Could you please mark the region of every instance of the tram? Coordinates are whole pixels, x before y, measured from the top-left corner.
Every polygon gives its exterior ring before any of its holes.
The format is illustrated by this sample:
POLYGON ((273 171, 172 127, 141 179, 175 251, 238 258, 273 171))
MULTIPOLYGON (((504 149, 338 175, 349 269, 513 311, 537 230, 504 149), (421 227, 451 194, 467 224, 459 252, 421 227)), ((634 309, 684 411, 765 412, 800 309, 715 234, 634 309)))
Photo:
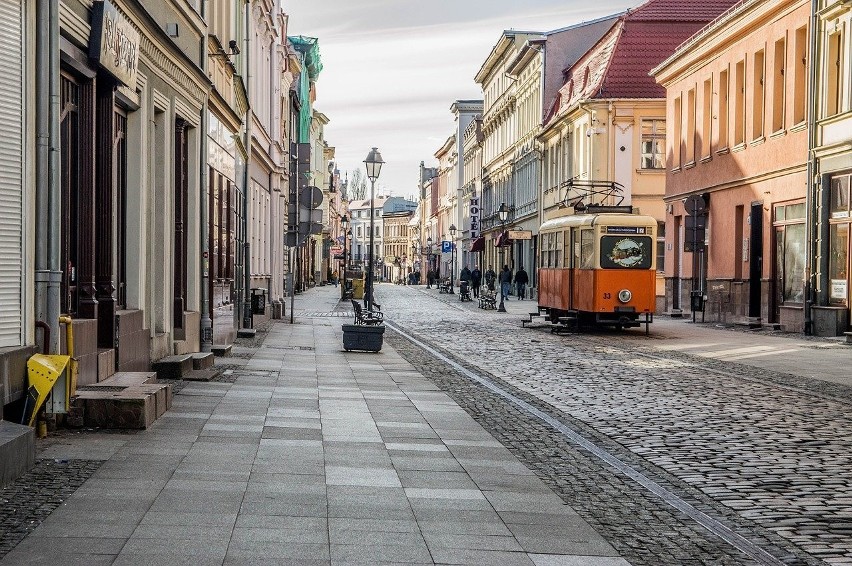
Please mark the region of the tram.
POLYGON ((539 235, 538 306, 552 323, 575 327, 608 326, 620 329, 645 325, 646 333, 653 318, 656 300, 656 240, 657 220, 653 217, 633 214, 630 206, 589 206, 584 213, 549 220, 540 226, 539 235))

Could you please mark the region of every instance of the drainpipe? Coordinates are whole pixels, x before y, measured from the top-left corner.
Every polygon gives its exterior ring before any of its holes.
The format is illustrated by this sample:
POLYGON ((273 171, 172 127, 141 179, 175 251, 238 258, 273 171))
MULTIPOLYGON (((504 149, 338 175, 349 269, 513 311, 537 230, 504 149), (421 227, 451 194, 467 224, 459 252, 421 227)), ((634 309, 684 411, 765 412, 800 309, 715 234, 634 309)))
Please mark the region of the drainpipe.
MULTIPOLYGON (((212 196, 209 192, 208 165, 207 161, 208 153, 209 89, 208 96, 202 111, 200 139, 201 153, 199 177, 200 181, 199 193, 200 197, 200 219, 201 275, 201 288, 200 349, 204 354, 212 351, 213 336, 212 319, 210 305, 210 259, 209 200, 212 196)), ((201 66, 204 76, 208 76, 207 34, 203 34, 200 40, 199 51, 201 66)), ((201 4, 201 17, 206 20, 208 0, 203 0, 201 4)))
POLYGON ((37 11, 36 64, 37 68, 36 125, 37 129, 36 152, 36 208, 38 221, 36 228, 35 284, 36 320, 45 322, 51 329, 44 350, 59 353, 59 336, 60 292, 62 276, 60 243, 61 233, 61 199, 59 177, 59 91, 58 87, 59 71, 59 23, 58 4, 51 0, 37 0, 37 11))
MULTIPOLYGON (((816 141, 815 129, 816 107, 816 102, 814 98, 817 77, 816 70, 819 24, 818 12, 819 6, 819 0, 812 0, 811 13, 810 54, 809 61, 810 65, 807 91, 811 97, 808 106, 808 141, 809 147, 807 169, 806 214, 807 238, 806 251, 804 319, 805 335, 811 335, 813 331, 812 305, 818 301, 816 286, 816 254, 826 248, 827 240, 821 243, 818 251, 819 234, 822 230, 824 219, 820 219, 819 205, 815 193, 818 188, 815 179, 816 166, 814 152, 816 141)), ((827 257, 820 254, 820 260, 818 269, 821 279, 826 275, 827 257)), ((828 208, 822 208, 824 213, 828 208)))
POLYGON ((248 239, 249 229, 249 215, 250 165, 252 158, 252 143, 251 128, 253 117, 253 110, 251 106, 251 83, 250 30, 251 6, 250 2, 246 2, 244 7, 245 29, 244 50, 245 86, 249 107, 246 116, 244 139, 247 155, 243 178, 244 189, 243 194, 243 238, 244 248, 243 267, 244 273, 243 313, 242 328, 249 329, 253 327, 253 323, 251 299, 251 280, 250 243, 248 239))

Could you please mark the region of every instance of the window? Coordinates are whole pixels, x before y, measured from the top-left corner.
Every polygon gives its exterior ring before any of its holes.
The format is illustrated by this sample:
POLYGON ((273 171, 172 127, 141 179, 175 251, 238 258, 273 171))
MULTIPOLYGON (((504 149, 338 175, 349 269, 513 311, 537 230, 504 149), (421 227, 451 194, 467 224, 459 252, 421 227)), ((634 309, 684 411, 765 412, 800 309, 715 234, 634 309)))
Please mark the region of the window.
POLYGON ((656 248, 656 270, 659 272, 665 272, 665 240, 666 232, 665 228, 666 226, 665 222, 659 222, 658 224, 656 248))
POLYGON ((665 145, 665 120, 655 119, 650 119, 641 121, 641 133, 642 137, 641 146, 641 169, 663 169, 665 166, 666 150, 665 145))
POLYGON ((744 99, 745 95, 745 61, 739 61, 736 65, 735 69, 734 86, 735 91, 734 118, 734 144, 739 145, 744 143, 745 105, 744 99))
POLYGON ((831 304, 847 304, 848 298, 848 267, 849 223, 842 223, 830 224, 830 255, 829 259, 830 299, 831 304))
POLYGON ((772 125, 772 132, 778 132, 784 129, 785 103, 786 102, 785 93, 786 38, 781 38, 775 42, 773 66, 772 125))
POLYGON ((804 299, 804 274, 806 258, 806 243, 805 206, 804 202, 775 206, 776 246, 776 266, 779 285, 779 297, 782 303, 802 303, 804 299))
POLYGON ((357 228, 357 236, 358 238, 362 238, 362 228, 363 227, 359 226, 357 228))
POLYGON ((703 158, 710 157, 711 153, 712 119, 712 78, 709 78, 704 81, 703 88, 702 115, 701 150, 701 155, 703 158))
POLYGON ((849 218, 850 186, 850 178, 847 174, 842 176, 837 176, 832 178, 830 184, 830 196, 831 218, 849 218))
POLYGON ((718 123, 719 137, 718 144, 720 149, 728 147, 729 143, 728 136, 729 114, 729 81, 728 70, 726 69, 720 72, 719 79, 719 100, 718 123))
POLYGON ((582 269, 594 269, 594 231, 590 229, 583 229, 580 233, 580 262, 579 267, 582 269))
POLYGON ((652 246, 652 239, 648 236, 623 235, 613 236, 602 236, 600 249, 601 253, 600 263, 602 269, 650 269, 656 252, 656 241, 652 246))
POLYGON ((682 98, 678 97, 674 100, 674 105, 673 114, 675 122, 674 134, 673 137, 675 144, 673 148, 673 167, 678 169, 681 165, 682 130, 682 122, 681 99, 682 98))
POLYGON ((807 28, 803 26, 795 31, 794 89, 794 104, 793 123, 798 124, 804 122, 806 117, 806 74, 808 59, 807 28))
POLYGON ((754 54, 753 61, 753 90, 752 135, 753 141, 764 136, 764 115, 765 93, 764 67, 765 59, 764 50, 760 50, 754 54))
POLYGON ((686 123, 685 157, 686 163, 693 163, 695 160, 695 141, 696 133, 695 126, 696 110, 695 89, 690 89, 687 94, 686 123))
POLYGON ((829 36, 828 41, 828 45, 826 67, 827 74, 826 97, 826 116, 832 116, 841 112, 842 108, 842 66, 843 32, 838 32, 829 36))

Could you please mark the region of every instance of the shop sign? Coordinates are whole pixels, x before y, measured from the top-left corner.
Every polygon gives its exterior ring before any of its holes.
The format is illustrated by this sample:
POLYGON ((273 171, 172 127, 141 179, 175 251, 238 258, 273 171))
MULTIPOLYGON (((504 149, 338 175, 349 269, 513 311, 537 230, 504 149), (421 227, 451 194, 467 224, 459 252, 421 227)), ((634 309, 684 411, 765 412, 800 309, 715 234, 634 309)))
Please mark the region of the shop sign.
POLYGON ((343 248, 340 246, 332 246, 330 249, 330 253, 336 255, 341 255, 343 252, 343 248))
POLYGON ((844 279, 831 279, 831 299, 836 299, 843 300, 847 299, 847 288, 848 282, 844 279))
POLYGON ((508 230, 508 238, 511 240, 532 240, 532 230, 508 230))
POLYGON ((471 197, 469 208, 470 230, 470 239, 478 238, 481 233, 480 220, 481 210, 479 202, 480 201, 479 197, 471 197))
POLYGON ((140 45, 140 36, 138 32, 124 15, 119 12, 114 5, 107 0, 95 2, 92 9, 92 29, 90 39, 90 57, 96 61, 108 72, 131 89, 135 89, 138 68, 140 45))

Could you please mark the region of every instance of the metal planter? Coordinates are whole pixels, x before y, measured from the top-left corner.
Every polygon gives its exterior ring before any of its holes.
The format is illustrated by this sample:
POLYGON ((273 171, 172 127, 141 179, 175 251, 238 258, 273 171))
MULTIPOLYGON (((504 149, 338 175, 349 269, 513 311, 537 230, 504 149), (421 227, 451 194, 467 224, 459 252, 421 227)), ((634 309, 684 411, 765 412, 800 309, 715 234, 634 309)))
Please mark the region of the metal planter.
POLYGON ((357 350, 373 352, 380 352, 383 342, 383 335, 385 328, 383 325, 364 325, 342 324, 343 334, 343 347, 345 351, 357 350))

